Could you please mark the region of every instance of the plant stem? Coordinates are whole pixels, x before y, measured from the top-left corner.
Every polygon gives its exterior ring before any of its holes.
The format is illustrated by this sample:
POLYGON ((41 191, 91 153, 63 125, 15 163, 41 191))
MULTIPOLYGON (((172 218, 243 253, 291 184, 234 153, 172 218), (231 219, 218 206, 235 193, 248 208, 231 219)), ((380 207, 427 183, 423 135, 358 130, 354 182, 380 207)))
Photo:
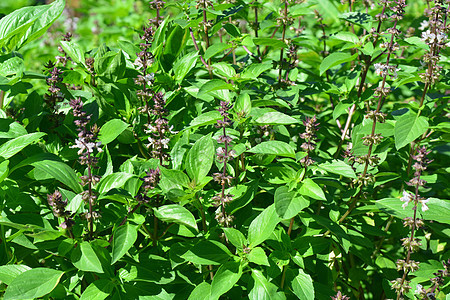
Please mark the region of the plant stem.
MULTIPOLYGON (((258 31, 259 27, 258 16, 258 7, 256 6, 254 7, 255 15, 255 25, 254 27, 255 37, 258 38, 258 31)), ((260 47, 259 45, 256 45, 258 57, 260 61, 261 60, 261 56, 260 47)))
POLYGON ((92 183, 93 177, 92 179, 91 160, 91 153, 88 153, 88 165, 87 163, 88 169, 88 182, 89 202, 89 238, 92 239, 93 235, 93 202, 92 195, 93 197, 92 188, 92 183))
MULTIPOLYGON (((288 2, 286 1, 283 3, 285 4, 284 9, 284 14, 285 20, 283 23, 282 38, 283 43, 285 39, 286 28, 286 26, 288 11, 288 2)), ((279 83, 281 83, 282 77, 283 64, 283 60, 284 48, 281 48, 280 53, 280 57, 279 64, 280 62, 279 69, 279 74, 278 79, 279 83)))
POLYGON ((5 92, 2 90, 0 92, 0 109, 3 109, 4 101, 5 92))
MULTIPOLYGON (((199 51, 199 48, 196 41, 193 31, 191 27, 189 27, 190 34, 191 38, 193 40, 194 48, 197 50, 195 51, 199 51)), ((210 67, 201 54, 199 54, 200 58, 202 62, 211 74, 211 72, 210 67)))

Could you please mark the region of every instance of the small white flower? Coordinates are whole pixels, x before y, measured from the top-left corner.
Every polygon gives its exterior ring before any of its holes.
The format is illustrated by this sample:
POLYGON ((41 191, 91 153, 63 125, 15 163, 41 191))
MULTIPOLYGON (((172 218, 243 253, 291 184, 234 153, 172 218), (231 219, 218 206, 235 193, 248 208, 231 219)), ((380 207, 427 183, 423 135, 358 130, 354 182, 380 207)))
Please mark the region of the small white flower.
POLYGON ((422 21, 420 25, 421 25, 418 29, 422 31, 429 27, 429 22, 427 20, 423 20, 425 21, 422 21))
POLYGON ((422 40, 427 43, 433 43, 436 38, 436 34, 430 32, 432 31, 428 30, 422 33, 422 40))
POLYGON ((150 73, 150 74, 145 75, 144 79, 147 85, 152 85, 154 78, 154 73, 150 73))
POLYGON ((382 76, 383 78, 386 74, 387 76, 388 67, 384 64, 380 63, 376 63, 374 66, 375 68, 375 72, 378 76, 382 76))
POLYGON ((141 59, 139 58, 141 57, 137 57, 134 63, 133 63, 136 67, 137 70, 141 69, 142 67, 143 69, 143 63, 141 59))
POLYGON ((161 143, 165 149, 168 149, 169 148, 168 144, 169 146, 170 139, 166 138, 167 139, 163 139, 162 138, 161 143))
POLYGON ((446 34, 441 32, 442 33, 438 33, 436 37, 437 38, 437 42, 440 43, 445 42, 447 40, 447 36, 446 34))
POLYGON ((423 290, 423 286, 421 284, 417 284, 416 289, 414 292, 414 294, 421 294, 423 290))
POLYGON ((420 201, 422 206, 422 211, 424 212, 428 210, 430 208, 425 204, 429 202, 429 199, 425 199, 427 200, 422 200, 420 201))
POLYGON ((144 129, 144 132, 147 134, 154 133, 152 132, 157 132, 157 128, 155 126, 148 124, 147 127, 149 129, 144 129))
POLYGON ((402 206, 404 210, 408 205, 410 201, 411 202, 413 198, 413 195, 410 193, 406 191, 403 191, 403 197, 400 198, 401 201, 405 202, 402 206))

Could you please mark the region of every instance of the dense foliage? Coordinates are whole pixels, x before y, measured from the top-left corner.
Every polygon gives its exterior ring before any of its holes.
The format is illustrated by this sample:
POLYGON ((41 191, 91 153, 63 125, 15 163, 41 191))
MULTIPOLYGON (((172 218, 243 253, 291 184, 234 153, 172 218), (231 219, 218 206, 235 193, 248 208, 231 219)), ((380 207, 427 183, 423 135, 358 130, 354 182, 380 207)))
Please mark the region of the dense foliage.
POLYGON ((0 297, 8 299, 239 299, 450 299, 449 269, 450 261, 449 145, 448 103, 450 95, 448 0, 379 0, 350 1, 322 0, 290 1, 238 0, 159 1, 121 0, 56 1, 46 4, 22 0, 2 0, 0 12, 0 297))

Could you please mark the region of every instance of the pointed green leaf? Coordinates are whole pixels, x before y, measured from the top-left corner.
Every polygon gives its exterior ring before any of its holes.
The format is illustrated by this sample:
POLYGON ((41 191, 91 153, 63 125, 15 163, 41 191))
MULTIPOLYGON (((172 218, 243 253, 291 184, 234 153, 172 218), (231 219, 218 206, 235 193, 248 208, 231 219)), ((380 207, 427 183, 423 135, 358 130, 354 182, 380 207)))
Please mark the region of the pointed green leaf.
POLYGON ((410 143, 423 134, 427 131, 429 125, 427 120, 428 119, 422 116, 418 117, 413 113, 406 113, 396 120, 394 132, 395 143, 396 149, 399 149, 410 143))
POLYGON ((224 263, 229 260, 232 255, 225 245, 220 242, 212 240, 206 240, 198 243, 193 247, 183 254, 181 257, 188 261, 196 264, 205 265, 220 265, 224 263))
POLYGON ((312 180, 308 178, 307 178, 305 179, 304 179, 300 188, 300 193, 301 195, 305 195, 314 199, 319 200, 326 200, 325 194, 324 193, 318 184, 317 184, 312 180))
POLYGON ((224 294, 228 291, 237 283, 240 278, 242 274, 242 267, 239 262, 230 261, 220 266, 214 276, 213 280, 211 284, 210 299, 219 299, 220 296, 224 294))
POLYGON ((83 190, 79 182, 74 170, 64 163, 62 162, 51 160, 44 160, 40 161, 36 161, 30 164, 37 168, 41 171, 45 172, 54 178, 67 186, 77 193, 81 193, 83 190))
POLYGON ((210 134, 199 139, 190 150, 187 156, 186 165, 186 170, 191 179, 195 181, 196 185, 202 182, 209 172, 212 166, 214 159, 215 150, 213 141, 210 134))
POLYGON ((52 291, 56 286, 59 282, 61 278, 64 273, 62 271, 45 268, 35 268, 24 272, 15 277, 11 283, 6 290, 4 296, 4 300, 25 299, 34 299, 39 298, 46 295, 52 291))
POLYGON ((6 142, 0 146, 0 156, 6 159, 10 158, 11 157, 19 152, 24 148, 34 142, 38 140, 43 136, 47 134, 39 132, 38 132, 34 133, 28 134, 15 138, 6 142))
POLYGON ((255 247, 265 241, 273 232, 276 226, 281 220, 276 212, 274 203, 268 207, 253 220, 249 226, 248 239, 251 247, 255 247))
POLYGON ((100 273, 104 273, 102 265, 99 258, 96 253, 94 249, 89 242, 83 241, 79 245, 72 250, 71 259, 72 262, 75 267, 82 271, 100 273))
POLYGON ((65 0, 58 0, 48 5, 24 7, 13 12, 4 17, 0 21, 0 49, 3 47, 9 52, 15 49, 18 49, 41 36, 58 18, 61 14, 65 6, 65 0))
POLYGON ((248 255, 247 257, 249 261, 257 264, 260 265, 270 266, 267 256, 263 248, 259 247, 254 247, 248 255))
POLYGON ((340 64, 355 60, 357 58, 358 54, 356 53, 352 55, 346 52, 335 52, 324 58, 319 68, 321 77, 328 69, 329 69, 340 64))
POLYGON ((86 288, 81 296, 80 300, 101 300, 105 299, 110 295, 113 290, 115 284, 111 281, 106 279, 99 279, 93 282, 86 288))
POLYGON ((112 247, 112 256, 111 265, 118 261, 118 260, 124 256, 133 245, 137 238, 137 227, 129 224, 125 224, 117 228, 117 229, 114 233, 112 247))
POLYGON ((296 191, 289 191, 288 186, 280 186, 275 192, 274 198, 276 211, 280 218, 284 219, 284 220, 293 218, 302 210, 309 205, 309 201, 303 197, 296 191))
POLYGON ((101 128, 99 132, 99 140, 105 145, 111 142, 117 138, 126 128, 130 125, 126 123, 119 119, 113 119, 104 124, 101 128))
POLYGON ((345 177, 352 178, 357 178, 355 171, 353 170, 351 166, 347 165, 344 161, 338 160, 333 160, 330 164, 330 162, 323 163, 317 166, 320 168, 330 173, 341 175, 345 177))
POLYGON ((173 204, 165 205, 157 208, 153 208, 156 216, 159 220, 170 223, 175 223, 185 225, 198 230, 195 218, 192 213, 181 205, 173 204))
POLYGON ((267 280, 263 273, 259 270, 253 269, 252 272, 252 278, 253 282, 249 283, 251 284, 249 288, 250 291, 248 295, 250 300, 275 300, 286 299, 283 292, 277 293, 277 286, 267 280))
POLYGON ((187 54, 180 59, 176 62, 173 68, 175 81, 179 82, 180 83, 186 76, 195 66, 198 59, 199 58, 198 51, 196 51, 187 54))
POLYGON ((299 273, 294 279, 292 282, 292 285, 294 293, 300 300, 307 300, 314 299, 315 295, 314 288, 311 276, 307 274, 301 269, 299 269, 299 273))
POLYGON ((0 266, 0 282, 1 282, 7 285, 10 285, 15 278, 19 275, 26 271, 30 270, 31 268, 25 265, 2 265, 4 266, 0 266))
POLYGON ((202 283, 195 287, 195 288, 191 293, 188 299, 189 300, 208 300, 210 297, 211 286, 210 284, 206 282, 202 282, 202 283))
POLYGON ((267 141, 256 145, 256 146, 248 150, 247 151, 247 152, 259 154, 269 154, 288 157, 295 158, 295 151, 293 147, 288 144, 284 142, 278 141, 267 141))
POLYGON ((223 228, 223 230, 229 242, 231 242, 237 249, 242 250, 244 246, 248 245, 247 244, 247 240, 243 234, 238 230, 233 228, 223 228))
POLYGON ((286 125, 299 123, 300 122, 296 119, 280 112, 268 112, 257 118, 254 122, 259 125, 286 125))
POLYGON ((82 49, 78 44, 72 41, 61 41, 61 46, 66 53, 72 60, 74 62, 81 65, 84 65, 85 63, 84 51, 82 49))

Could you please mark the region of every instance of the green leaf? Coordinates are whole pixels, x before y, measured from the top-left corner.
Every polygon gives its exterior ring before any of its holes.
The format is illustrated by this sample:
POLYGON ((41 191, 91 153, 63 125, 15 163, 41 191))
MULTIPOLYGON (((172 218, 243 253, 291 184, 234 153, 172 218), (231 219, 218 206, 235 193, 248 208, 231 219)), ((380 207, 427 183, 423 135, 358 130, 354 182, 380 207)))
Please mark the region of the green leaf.
POLYGON ((247 116, 251 112, 252 106, 251 100, 249 95, 247 94, 240 94, 237 99, 235 104, 233 108, 235 112, 239 115, 243 116, 247 116))
POLYGON ((276 211, 279 217, 284 220, 293 218, 302 210, 309 205, 309 201, 302 197, 298 192, 294 191, 289 191, 288 186, 280 186, 275 192, 274 198, 276 211))
POLYGON ((112 249, 112 256, 111 265, 112 265, 125 255, 135 242, 137 238, 137 227, 129 224, 126 224, 121 226, 116 229, 113 236, 112 249))
POLYGON ((61 46, 66 53, 72 60, 72 61, 76 63, 84 66, 85 65, 85 61, 84 52, 80 46, 76 43, 72 41, 61 41, 61 46))
POLYGON ((353 55, 350 54, 345 52, 335 52, 324 58, 319 68, 320 72, 321 77, 322 76, 324 72, 331 68, 340 64, 355 60, 356 59, 358 55, 357 53, 353 55))
POLYGON ((215 111, 210 111, 202 114, 193 119, 190 124, 188 128, 190 128, 215 124, 218 120, 223 118, 220 113, 219 111, 213 110, 215 111))
POLYGON ((196 264, 205 265, 220 265, 224 263, 229 260, 232 255, 228 249, 220 242, 212 240, 206 240, 198 243, 181 256, 183 258, 188 261, 196 264))
POLYGON ((122 187, 130 178, 135 177, 136 177, 136 175, 122 172, 116 172, 102 178, 98 184, 97 189, 99 193, 100 194, 104 194, 111 190, 111 189, 118 188, 122 187))
POLYGON ((349 42, 354 44, 358 44, 359 43, 359 39, 357 35, 351 32, 341 31, 343 32, 338 32, 330 37, 335 38, 344 41, 349 42))
POLYGON ((69 167, 69 166, 62 162, 51 160, 43 160, 39 161, 36 161, 30 164, 37 168, 41 171, 46 173, 67 186, 77 193, 82 193, 83 189, 78 181, 77 176, 73 169, 69 167))
POLYGON ((6 290, 4 297, 5 300, 23 299, 33 299, 41 297, 51 292, 56 286, 59 282, 64 272, 57 270, 50 269, 46 268, 35 268, 24 272, 15 277, 11 283, 6 290))
POLYGON ((339 160, 333 160, 330 164, 330 162, 323 163, 317 166, 320 168, 330 173, 341 175, 345 177, 352 178, 357 178, 355 171, 348 165, 343 161, 339 160))
POLYGON ((305 195, 314 199, 319 200, 324 200, 325 202, 326 198, 325 195, 319 185, 318 185, 312 180, 308 178, 307 178, 305 179, 304 179, 300 188, 300 194, 305 195))
POLYGON ((8 176, 9 170, 9 160, 6 160, 0 163, 0 183, 8 176))
POLYGON ((177 83, 181 83, 181 82, 191 70, 195 67, 197 60, 199 56, 197 50, 196 52, 192 52, 187 54, 180 59, 176 62, 173 68, 174 74, 174 78, 177 83))
POLYGON ((227 32, 228 33, 232 36, 236 38, 242 35, 239 29, 234 25, 230 23, 226 23, 223 27, 227 32))
POLYGON ((394 136, 396 149, 400 149, 406 145, 410 143, 420 136, 424 134, 427 130, 429 125, 427 120, 428 119, 422 116, 417 117, 414 113, 410 112, 405 114, 398 118, 395 124, 394 132, 394 136))
POLYGON ((272 234, 274 230, 277 225, 281 220, 276 212, 274 203, 268 207, 253 220, 249 226, 248 239, 251 247, 255 247, 263 242, 272 234))
POLYGON ((126 123, 119 119, 113 119, 104 124, 101 128, 99 132, 99 140, 105 145, 111 142, 117 138, 126 128, 130 125, 126 123))
POLYGON ((198 92, 198 97, 200 98, 206 95, 211 92, 222 90, 229 90, 234 89, 232 85, 222 80, 218 79, 214 79, 207 82, 201 86, 198 92))
POLYGON ((214 159, 215 150, 213 141, 210 135, 203 136, 203 137, 196 141, 194 145, 190 150, 187 156, 186 163, 186 170, 191 179, 195 182, 196 185, 202 182, 209 172, 212 166, 214 159))
POLYGON ((215 73, 228 79, 232 78, 232 77, 236 76, 236 72, 234 68, 232 67, 227 63, 223 62, 218 62, 220 63, 216 63, 211 66, 214 72, 215 73))
POLYGON ((247 245, 247 240, 243 234, 238 230, 233 228, 228 228, 224 227, 223 230, 229 242, 231 242, 237 249, 242 250, 245 245, 247 245))
POLYGON ((61 14, 65 6, 65 0, 58 0, 48 5, 26 7, 16 10, 4 17, 0 21, 0 50, 3 46, 8 53, 14 49, 18 49, 41 36, 58 18, 61 14))
POLYGON ((6 159, 8 159, 19 152, 24 148, 34 142, 38 140, 43 136, 47 134, 39 132, 38 132, 34 133, 28 134, 15 138, 6 142, 0 146, 0 156, 6 159))
POLYGON ((198 230, 195 218, 192 213, 181 205, 173 204, 165 205, 157 208, 153 208, 156 216, 159 220, 170 223, 175 223, 185 225, 198 230))
POLYGON ((360 26, 367 30, 370 30, 372 26, 372 16, 366 13, 358 12, 347 12, 349 13, 344 13, 339 16, 339 18, 343 19, 349 22, 360 26))
POLYGON ((259 270, 253 269, 252 271, 253 287, 252 285, 248 295, 250 300, 274 300, 285 299, 284 293, 277 293, 277 286, 267 280, 263 273, 259 270))
POLYGON ((294 293, 300 300, 307 300, 314 299, 315 295, 314 288, 311 276, 307 274, 301 269, 299 269, 299 273, 294 279, 292 282, 292 285, 294 293))
POLYGON ((169 181, 173 184, 181 187, 182 186, 188 188, 190 184, 190 181, 187 175, 183 172, 179 170, 160 168, 161 174, 162 174, 162 178, 169 181))
POLYGON ((79 245, 72 250, 71 259, 72 262, 75 267, 82 271, 100 273, 104 273, 103 267, 97 254, 89 242, 83 241, 79 245))
POLYGON ((208 300, 210 296, 211 289, 211 285, 210 284, 206 282, 202 282, 202 283, 195 287, 195 288, 191 293, 188 299, 189 300, 208 300))
POLYGON ((271 38, 253 38, 253 42, 255 45, 266 46, 274 47, 275 49, 282 48, 286 48, 287 46, 285 42, 283 41, 271 38))
POLYGON ((0 266, 0 282, 1 282, 7 285, 11 285, 12 281, 19 275, 26 271, 30 270, 31 268, 25 265, 2 265, 4 266, 0 266))
POLYGON ((284 142, 278 141, 266 141, 268 142, 263 142, 248 150, 246 152, 254 153, 259 154, 269 154, 288 157, 295 158, 295 151, 292 146, 284 142))
POLYGON ((211 284, 211 289, 210 293, 211 297, 210 299, 219 299, 220 296, 224 294, 228 291, 237 283, 240 278, 242 274, 242 267, 239 262, 230 261, 220 266, 215 274, 211 284))
POLYGON ((243 79, 252 80, 256 80, 259 76, 259 75, 268 70, 272 68, 272 64, 264 63, 260 64, 252 64, 245 69, 244 70, 241 74, 240 78, 243 79))
POLYGON ((299 123, 300 122, 296 119, 280 112, 268 112, 257 118, 254 122, 259 125, 286 125, 299 123))
POLYGON ((80 300, 101 300, 105 299, 110 295, 113 290, 115 284, 111 281, 106 279, 98 279, 93 282, 86 288, 81 296, 80 300))
POLYGON ((25 69, 24 61, 21 57, 17 56, 14 56, 0 63, 0 75, 5 77, 13 75, 17 75, 15 76, 20 77, 22 76, 25 69))
POLYGON ((204 54, 204 59, 207 60, 209 59, 218 53, 222 52, 230 48, 231 48, 231 46, 225 43, 215 43, 207 49, 204 54))
POLYGON ((259 247, 254 247, 248 255, 247 257, 249 261, 257 264, 260 265, 270 266, 267 256, 263 248, 259 247))

